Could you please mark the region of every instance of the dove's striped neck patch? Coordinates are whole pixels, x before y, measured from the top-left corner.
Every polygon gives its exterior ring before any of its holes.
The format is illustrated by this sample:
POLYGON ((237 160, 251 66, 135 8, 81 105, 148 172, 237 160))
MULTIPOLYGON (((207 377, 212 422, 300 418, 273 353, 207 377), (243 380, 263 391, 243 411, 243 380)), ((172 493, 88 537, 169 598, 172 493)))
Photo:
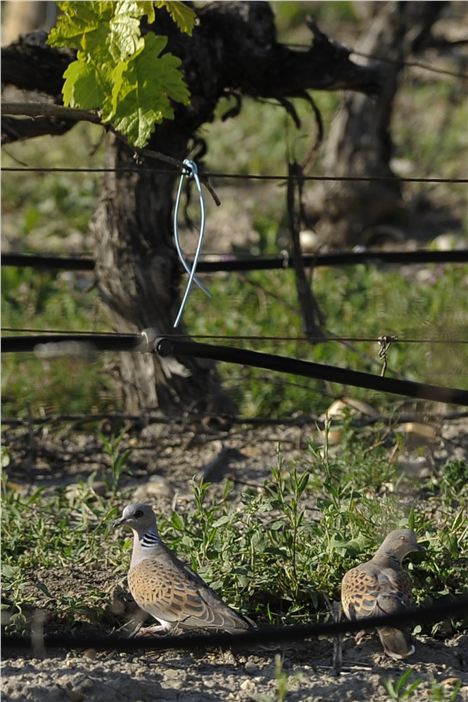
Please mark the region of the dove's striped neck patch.
POLYGON ((140 540, 140 545, 144 548, 151 548, 160 544, 161 544, 161 539, 155 528, 152 527, 146 531, 143 535, 140 540))
POLYGON ((401 568, 401 560, 393 552, 389 552, 385 551, 383 555, 389 562, 390 566, 398 570, 399 569, 401 568))

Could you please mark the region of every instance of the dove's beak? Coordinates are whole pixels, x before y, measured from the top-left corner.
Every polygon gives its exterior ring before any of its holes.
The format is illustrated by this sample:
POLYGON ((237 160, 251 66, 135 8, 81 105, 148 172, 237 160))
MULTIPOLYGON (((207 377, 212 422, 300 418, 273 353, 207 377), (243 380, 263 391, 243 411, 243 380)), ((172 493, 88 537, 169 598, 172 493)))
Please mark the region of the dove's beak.
POLYGON ((115 528, 121 525, 126 521, 125 518, 122 517, 113 522, 113 523, 112 527, 115 528))

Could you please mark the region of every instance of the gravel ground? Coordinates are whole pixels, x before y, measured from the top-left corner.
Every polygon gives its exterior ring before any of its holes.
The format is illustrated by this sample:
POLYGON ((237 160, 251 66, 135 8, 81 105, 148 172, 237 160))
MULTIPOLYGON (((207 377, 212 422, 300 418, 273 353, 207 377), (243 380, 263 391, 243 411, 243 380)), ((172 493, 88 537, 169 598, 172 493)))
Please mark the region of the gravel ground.
MULTIPOLYGON (((46 700, 53 702, 72 702, 126 700, 146 702, 152 700, 182 700, 186 702, 225 700, 250 700, 257 702, 279 700, 274 651, 263 656, 245 656, 230 652, 215 652, 203 655, 147 652, 143 655, 105 654, 89 650, 79 654, 58 655, 44 659, 9 658, 3 664, 3 701, 46 700)), ((287 701, 312 700, 316 702, 323 700, 372 700, 379 702, 390 699, 385 687, 385 679, 398 679, 408 667, 385 659, 380 652, 377 640, 371 637, 358 649, 352 639, 346 639, 343 648, 343 668, 339 675, 334 674, 331 666, 332 648, 328 641, 311 642, 295 649, 283 651, 283 671, 287 679, 287 701)), ((429 699, 428 692, 432 680, 442 684, 448 693, 459 679, 462 684, 458 699, 468 700, 467 637, 460 636, 444 643, 421 639, 411 664, 416 676, 423 680, 414 699, 429 699)))
MULTIPOLYGON (((231 652, 215 652, 204 655, 148 652, 143 655, 97 653, 90 649, 80 654, 57 655, 44 659, 8 658, 3 665, 3 701, 10 702, 45 700, 52 702, 72 702, 125 700, 148 702, 155 700, 178 700, 186 702, 233 700, 250 700, 257 702, 279 700, 274 652, 259 656, 246 656, 231 652)), ((397 664, 382 657, 376 639, 372 636, 358 649, 351 638, 345 640, 343 648, 343 668, 339 675, 334 674, 331 663, 332 647, 328 641, 311 642, 295 649, 283 650, 283 672, 287 677, 288 701, 310 700, 316 702, 328 700, 357 702, 364 699, 379 702, 390 699, 385 687, 385 679, 398 679, 407 668, 406 664, 397 664)), ((443 643, 421 638, 411 664, 416 676, 423 680, 414 699, 426 699, 431 680, 435 680, 449 691, 458 680, 463 684, 458 700, 468 700, 467 646, 468 637, 459 636, 443 643)))

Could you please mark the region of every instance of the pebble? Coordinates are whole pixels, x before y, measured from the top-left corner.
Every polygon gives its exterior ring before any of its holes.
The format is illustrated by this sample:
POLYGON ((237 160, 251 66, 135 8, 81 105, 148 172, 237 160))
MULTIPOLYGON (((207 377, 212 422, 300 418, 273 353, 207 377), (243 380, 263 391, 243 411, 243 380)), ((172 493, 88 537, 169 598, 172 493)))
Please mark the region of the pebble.
POLYGON ((167 668, 164 673, 164 678, 167 679, 177 679, 181 678, 185 679, 186 675, 186 673, 184 670, 167 668))
POLYGON ((253 661, 249 660, 248 660, 245 665, 245 671, 250 674, 254 674, 258 672, 258 667, 253 661))
POLYGON ((83 651, 83 655, 88 658, 93 660, 94 659, 95 659, 97 655, 97 651, 94 649, 90 648, 83 651))
POLYGON ((241 683, 240 687, 243 691, 247 691, 250 692, 254 690, 255 686, 251 679, 246 679, 241 683))

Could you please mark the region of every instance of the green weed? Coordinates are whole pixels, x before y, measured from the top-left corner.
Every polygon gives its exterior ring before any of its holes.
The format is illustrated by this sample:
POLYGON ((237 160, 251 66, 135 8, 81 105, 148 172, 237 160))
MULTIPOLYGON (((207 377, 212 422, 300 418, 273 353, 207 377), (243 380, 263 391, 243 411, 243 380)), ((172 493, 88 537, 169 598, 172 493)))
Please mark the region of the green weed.
POLYGON ((275 654, 275 676, 277 687, 277 702, 285 702, 287 695, 289 686, 288 685, 288 674, 284 671, 282 658, 280 654, 275 654))
MULTIPOLYGON (((388 529, 407 525, 415 528, 426 547, 426 553, 408 559, 417 601, 465 592, 463 558, 466 541, 466 530, 461 507, 448 511, 447 529, 438 529, 430 513, 411 508, 406 512, 391 488, 397 479, 397 467, 386 464, 381 448, 334 456, 313 446, 301 463, 285 463, 280 453, 269 478, 257 489, 248 487, 237 502, 233 502, 231 486, 228 481, 221 495, 208 484, 197 480, 193 485, 193 502, 189 509, 158 515, 159 528, 166 542, 230 603, 260 620, 277 623, 313 620, 327 612, 327 599, 338 599, 343 572, 373 553, 388 529)), ((111 524, 130 495, 119 484, 129 456, 119 436, 106 442, 112 473, 104 474, 106 491, 97 490, 96 476, 50 493, 41 488, 23 496, 4 479, 2 524, 4 596, 17 611, 36 605, 39 590, 42 602, 70 620, 91 609, 100 618, 109 598, 109 588, 125 575, 132 540, 115 537, 111 524), (49 573, 64 572, 78 564, 81 575, 73 584, 64 581, 63 589, 49 596, 43 588, 49 573), (89 573, 93 573, 94 589, 90 589, 89 573)))
POLYGON ((389 679, 385 681, 385 686, 391 700, 399 701, 402 700, 409 700, 414 697, 414 695, 423 681, 419 678, 412 680, 411 679, 414 673, 413 668, 408 668, 396 681, 389 679))
POLYGON ((439 683, 434 680, 431 683, 429 691, 429 699, 433 702, 456 702, 461 699, 459 693, 463 684, 460 680, 454 681, 455 685, 448 685, 443 683, 439 683))
POLYGON ((428 682, 418 677, 414 677, 414 668, 409 668, 396 680, 390 678, 384 681, 385 686, 390 700, 398 701, 405 700, 417 700, 423 697, 433 702, 455 702, 459 699, 459 694, 462 684, 459 680, 451 685, 440 683, 433 679, 428 682))

